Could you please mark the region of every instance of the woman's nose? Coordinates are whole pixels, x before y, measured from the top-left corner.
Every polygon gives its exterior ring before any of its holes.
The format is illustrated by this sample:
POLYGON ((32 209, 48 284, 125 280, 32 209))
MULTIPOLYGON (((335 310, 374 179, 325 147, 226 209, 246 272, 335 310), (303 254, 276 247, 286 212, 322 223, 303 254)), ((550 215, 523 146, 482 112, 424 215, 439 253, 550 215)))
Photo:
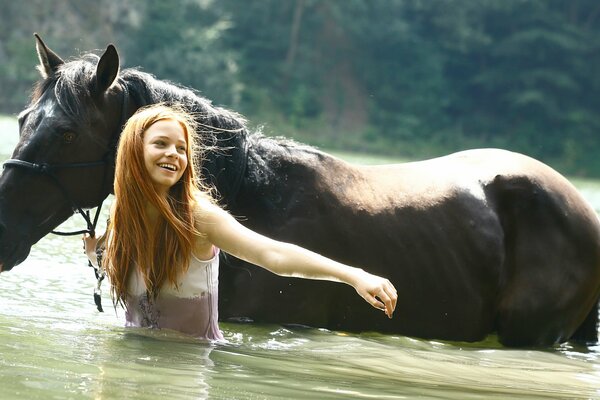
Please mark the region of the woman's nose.
POLYGON ((169 157, 175 158, 178 157, 177 148, 176 150, 175 146, 171 146, 167 148, 166 152, 166 156, 169 157))

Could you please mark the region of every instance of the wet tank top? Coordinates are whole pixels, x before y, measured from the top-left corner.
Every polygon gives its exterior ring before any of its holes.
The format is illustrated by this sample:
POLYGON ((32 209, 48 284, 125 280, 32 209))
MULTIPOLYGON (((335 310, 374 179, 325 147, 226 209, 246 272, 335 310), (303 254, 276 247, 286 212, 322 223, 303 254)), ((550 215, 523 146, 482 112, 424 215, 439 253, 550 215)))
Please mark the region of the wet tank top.
POLYGON ((141 274, 138 269, 132 274, 129 280, 129 291, 130 295, 127 300, 126 315, 126 326, 133 327, 145 327, 176 330, 202 339, 215 340, 222 340, 223 337, 218 325, 218 288, 219 250, 215 248, 213 258, 209 260, 200 260, 192 255, 188 271, 180 277, 178 288, 166 283, 155 300, 148 299, 146 288, 141 274))

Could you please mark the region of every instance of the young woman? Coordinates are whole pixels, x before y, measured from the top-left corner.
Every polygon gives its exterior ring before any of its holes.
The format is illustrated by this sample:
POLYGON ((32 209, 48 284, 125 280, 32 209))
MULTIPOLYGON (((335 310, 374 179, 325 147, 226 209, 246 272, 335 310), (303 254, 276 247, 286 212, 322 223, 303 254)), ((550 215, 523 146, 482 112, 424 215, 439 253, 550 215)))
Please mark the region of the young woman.
POLYGON ((91 262, 97 265, 101 260, 109 278, 113 300, 125 307, 127 325, 174 329, 200 338, 222 339, 218 325, 217 298, 218 284, 218 254, 220 250, 279 275, 315 279, 323 279, 350 284, 369 303, 392 317, 397 298, 396 290, 388 280, 368 273, 363 270, 344 265, 292 244, 275 241, 246 228, 215 202, 209 188, 203 187, 197 179, 195 165, 196 144, 194 140, 194 122, 191 116, 180 110, 162 105, 155 105, 141 109, 128 120, 120 139, 117 154, 115 178, 115 198, 111 211, 111 219, 105 235, 106 251, 97 253, 98 240, 88 236, 84 238, 86 252, 91 262))

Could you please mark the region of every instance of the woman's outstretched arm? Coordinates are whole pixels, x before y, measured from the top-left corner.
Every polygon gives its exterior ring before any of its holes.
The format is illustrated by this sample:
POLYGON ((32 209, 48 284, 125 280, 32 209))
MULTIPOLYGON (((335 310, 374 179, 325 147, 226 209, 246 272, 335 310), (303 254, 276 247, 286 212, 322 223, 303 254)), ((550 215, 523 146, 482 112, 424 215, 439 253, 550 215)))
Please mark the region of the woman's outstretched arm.
POLYGON ((264 268, 278 275, 311 279, 316 279, 342 282, 353 286, 358 293, 362 297, 375 308, 385 311, 386 315, 391 318, 396 306, 397 296, 396 290, 389 280, 371 274, 361 269, 348 266, 340 263, 298 246, 274 240, 259 234, 243 226, 228 213, 215 205, 203 204, 198 220, 198 229, 206 235, 207 240, 227 253, 246 261, 264 268))

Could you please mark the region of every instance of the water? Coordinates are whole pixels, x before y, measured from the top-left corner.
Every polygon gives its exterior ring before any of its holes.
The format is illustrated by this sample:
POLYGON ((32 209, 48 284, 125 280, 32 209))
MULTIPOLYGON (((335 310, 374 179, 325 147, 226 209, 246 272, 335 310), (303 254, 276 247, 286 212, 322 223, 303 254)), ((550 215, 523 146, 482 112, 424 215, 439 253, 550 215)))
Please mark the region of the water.
MULTIPOLYGON (((222 399, 341 398, 376 399, 458 399, 507 398, 536 399, 540 398, 571 399, 600 398, 600 346, 586 348, 564 345, 551 349, 514 350, 501 348, 492 336, 484 343, 473 344, 430 341, 377 333, 351 334, 310 328, 249 324, 221 324, 227 343, 211 344, 197 341, 173 332, 123 328, 123 311, 111 309, 108 294, 102 295, 106 313, 97 313, 92 298, 94 280, 92 270, 87 268, 79 238, 66 238, 50 235, 38 243, 27 260, 12 271, 0 276, 0 399, 186 399, 209 398, 222 399)), ((585 196, 600 210, 600 181, 577 181, 585 196)), ((1 157, 6 159, 17 135, 7 136, 7 128, 15 130, 14 121, 0 120, 0 132, 6 138, 0 146, 1 157)), ((63 224, 65 229, 78 228, 83 221, 72 219, 63 224)))

